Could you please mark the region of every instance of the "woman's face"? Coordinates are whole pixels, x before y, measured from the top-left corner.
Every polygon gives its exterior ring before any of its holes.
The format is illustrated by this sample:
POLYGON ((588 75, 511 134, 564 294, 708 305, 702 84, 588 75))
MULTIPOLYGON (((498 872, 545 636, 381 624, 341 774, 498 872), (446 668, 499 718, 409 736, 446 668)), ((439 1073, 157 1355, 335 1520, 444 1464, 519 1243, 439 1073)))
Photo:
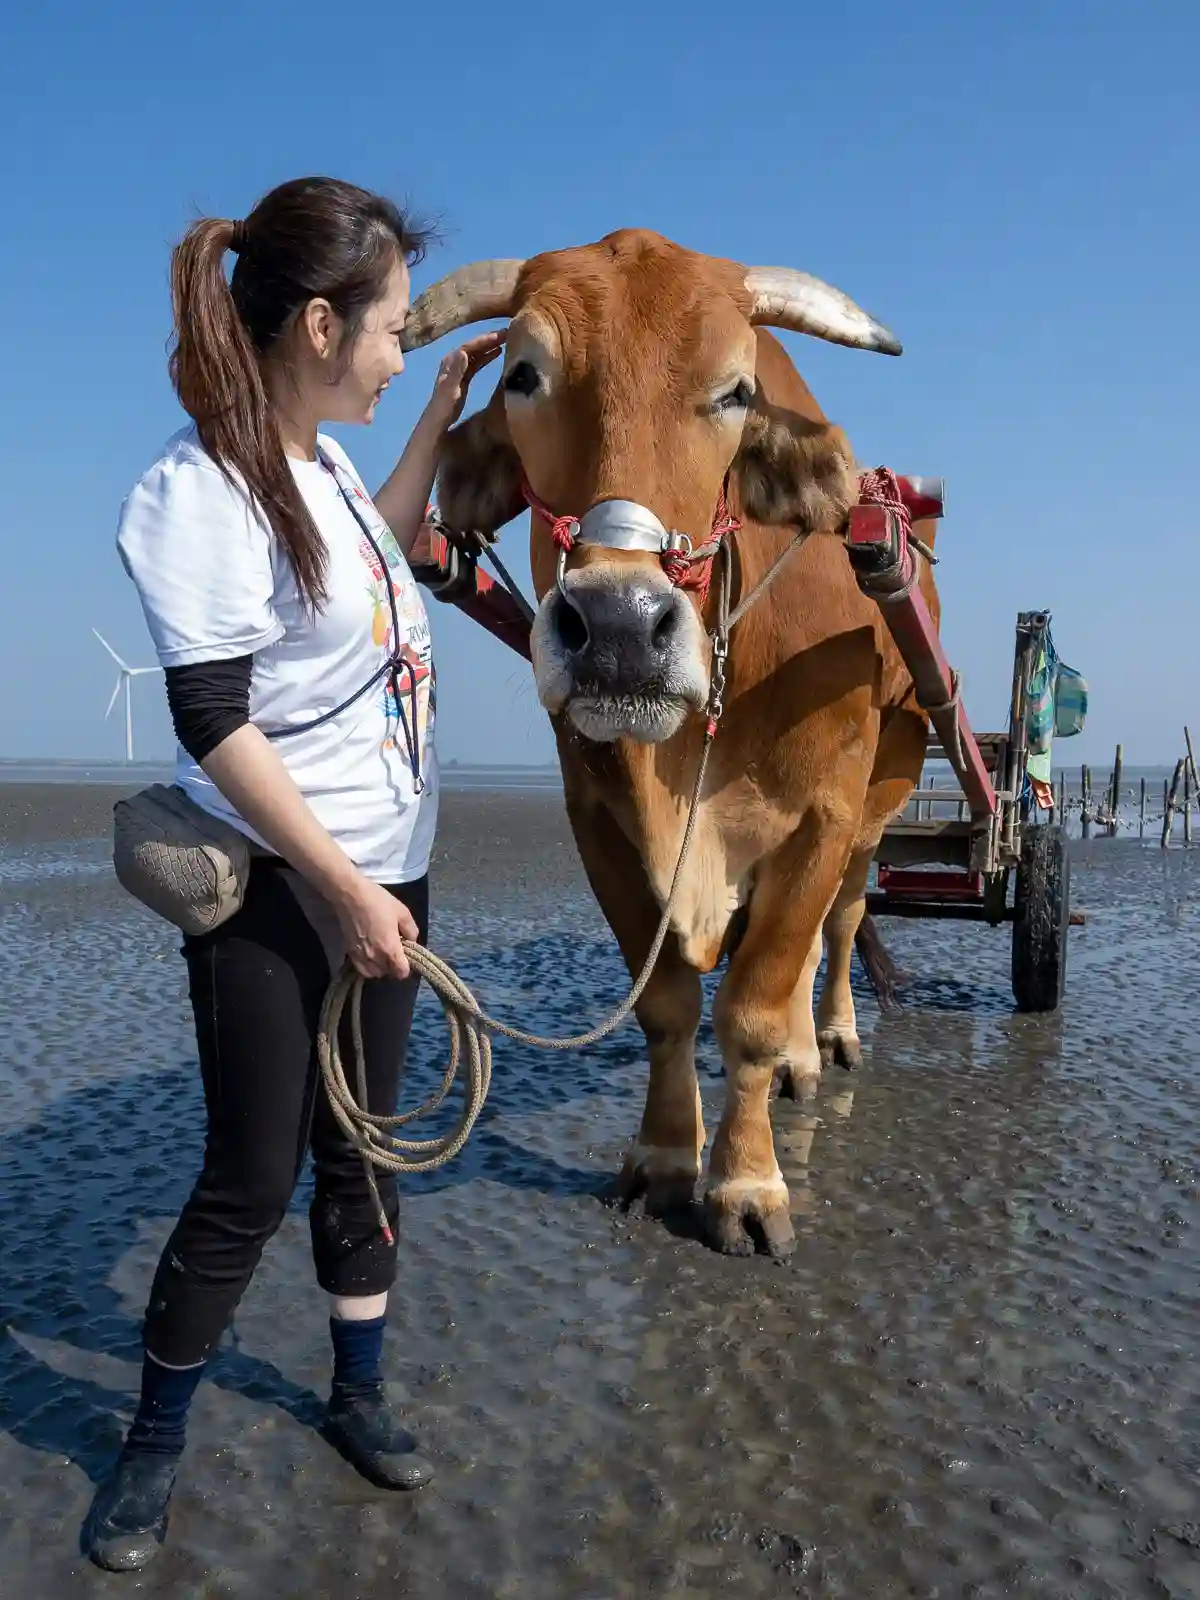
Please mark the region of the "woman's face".
POLYGON ((370 424, 377 404, 392 377, 405 368, 400 341, 410 302, 410 282, 407 268, 402 261, 393 267, 382 295, 366 310, 348 363, 343 367, 341 320, 324 301, 310 303, 304 321, 313 356, 311 400, 322 422, 370 424), (327 375, 330 370, 341 373, 332 383, 327 375))

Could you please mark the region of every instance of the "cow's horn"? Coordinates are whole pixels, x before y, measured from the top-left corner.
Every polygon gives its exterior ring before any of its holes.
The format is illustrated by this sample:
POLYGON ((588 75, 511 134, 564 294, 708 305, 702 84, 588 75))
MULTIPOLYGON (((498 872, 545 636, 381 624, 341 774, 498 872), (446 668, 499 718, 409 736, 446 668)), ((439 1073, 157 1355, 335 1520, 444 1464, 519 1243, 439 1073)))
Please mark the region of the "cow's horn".
POLYGON ((511 316, 514 293, 524 261, 519 259, 491 259, 474 262, 451 272, 422 293, 412 305, 403 330, 402 347, 406 352, 422 347, 461 327, 491 318, 511 316))
POLYGON ((751 267, 746 272, 745 283, 754 303, 750 319, 753 324, 784 328, 855 348, 897 356, 903 352, 901 344, 889 330, 838 290, 816 278, 792 268, 751 267))

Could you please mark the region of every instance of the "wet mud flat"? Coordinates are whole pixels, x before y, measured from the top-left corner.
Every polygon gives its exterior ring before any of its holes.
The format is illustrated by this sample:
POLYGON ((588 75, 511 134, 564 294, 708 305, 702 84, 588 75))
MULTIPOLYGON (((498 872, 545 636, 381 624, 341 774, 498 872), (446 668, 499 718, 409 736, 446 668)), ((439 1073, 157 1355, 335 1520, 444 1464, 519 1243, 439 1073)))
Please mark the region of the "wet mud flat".
MULTIPOLYGON (((609 1211, 598 1198, 639 1118, 646 1074, 634 1026, 587 1054, 545 1057, 500 1042, 486 1116, 456 1165, 405 1186, 401 1269, 387 1351, 388 1372, 440 1474, 418 1498, 393 1497, 362 1482, 313 1431, 328 1379, 326 1305, 312 1284, 303 1186, 197 1402, 168 1547, 142 1578, 106 1577, 80 1560, 77 1529, 135 1402, 139 1321, 153 1264, 200 1159, 200 1098, 175 935, 126 900, 106 867, 110 791, 0 789, 0 1596, 13 1600, 133 1593, 165 1597, 423 1597, 609 1600, 638 1596, 1200 1597, 1200 1050, 1194 1024, 1200 956, 1198 857, 1103 840, 1074 847, 1075 901, 1089 921, 1072 935, 1068 1002, 1054 1019, 1012 1014, 1006 933, 930 922, 884 924, 890 946, 912 975, 903 1017, 883 1020, 860 986, 866 1066, 829 1074, 812 1102, 774 1108, 778 1152, 793 1196, 799 1247, 786 1264, 715 1257, 687 1231, 609 1211)), ((559 795, 447 795, 431 939, 496 1012, 554 1032, 595 1022, 621 994, 625 974, 576 864, 559 795)), ((441 1012, 423 999, 406 1094, 416 1097, 441 1059, 441 1012)), ((706 1027, 699 1064, 710 1129, 720 1106, 719 1060, 706 1027)))

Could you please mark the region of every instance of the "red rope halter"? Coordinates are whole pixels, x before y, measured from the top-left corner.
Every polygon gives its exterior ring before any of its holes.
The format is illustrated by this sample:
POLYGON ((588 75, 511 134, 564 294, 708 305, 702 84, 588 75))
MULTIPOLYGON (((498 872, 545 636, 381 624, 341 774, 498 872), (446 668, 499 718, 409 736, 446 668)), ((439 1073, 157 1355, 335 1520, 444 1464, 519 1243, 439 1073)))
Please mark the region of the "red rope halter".
POLYGON ((534 513, 544 519, 550 526, 551 539, 557 548, 569 553, 574 548, 579 525, 578 519, 573 516, 559 516, 549 509, 535 494, 527 479, 522 478, 522 492, 527 504, 534 513))
MULTIPOLYGON (((662 568, 669 581, 676 587, 698 591, 702 600, 706 598, 710 584, 713 562, 724 540, 742 527, 741 521, 730 512, 724 482, 720 489, 708 542, 698 550, 687 552, 676 549, 666 549, 659 555, 662 568)), ((580 522, 574 515, 558 516, 539 499, 526 479, 522 481, 522 490, 525 500, 533 512, 547 522, 551 539, 557 549, 569 554, 578 542, 580 522)))

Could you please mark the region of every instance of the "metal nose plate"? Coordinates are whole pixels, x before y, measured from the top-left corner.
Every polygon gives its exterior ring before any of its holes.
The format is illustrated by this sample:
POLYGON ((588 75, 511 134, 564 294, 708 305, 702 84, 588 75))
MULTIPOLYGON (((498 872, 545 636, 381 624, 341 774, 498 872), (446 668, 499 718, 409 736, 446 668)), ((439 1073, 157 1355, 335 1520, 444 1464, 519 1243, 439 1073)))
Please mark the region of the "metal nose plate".
POLYGON ((623 500, 606 500, 592 507, 580 521, 578 537, 580 541, 615 549, 638 550, 658 554, 663 550, 667 534, 665 527, 653 513, 639 503, 623 500))

